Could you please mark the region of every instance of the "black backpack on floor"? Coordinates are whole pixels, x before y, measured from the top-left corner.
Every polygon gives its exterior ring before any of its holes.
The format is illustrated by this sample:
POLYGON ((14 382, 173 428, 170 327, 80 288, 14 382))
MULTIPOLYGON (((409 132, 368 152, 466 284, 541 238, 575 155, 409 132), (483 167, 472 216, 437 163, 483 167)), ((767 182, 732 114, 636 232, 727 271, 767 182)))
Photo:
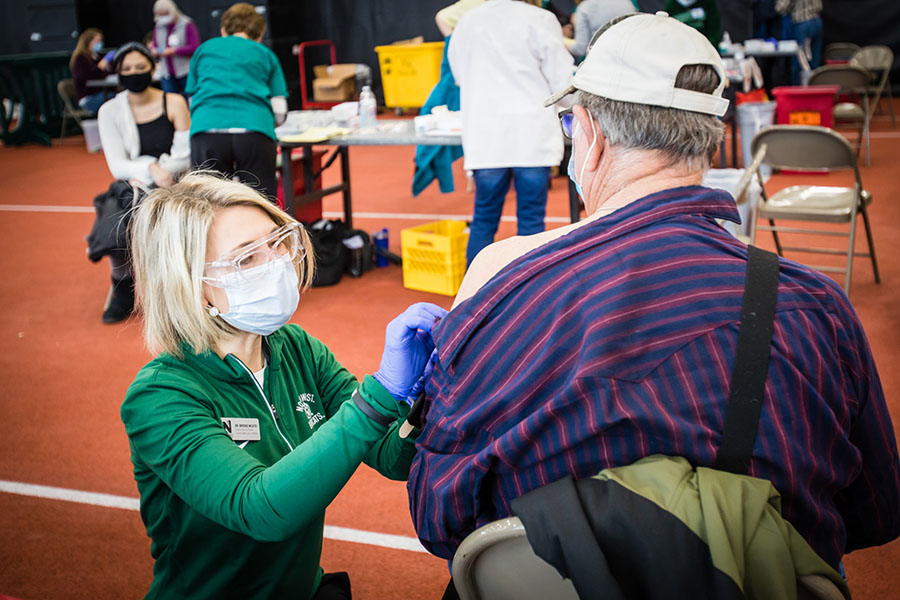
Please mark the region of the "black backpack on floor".
POLYGON ((345 270, 349 253, 343 242, 346 232, 346 228, 343 222, 339 220, 321 219, 311 224, 308 229, 315 253, 316 263, 316 269, 312 287, 323 287, 338 284, 345 270))

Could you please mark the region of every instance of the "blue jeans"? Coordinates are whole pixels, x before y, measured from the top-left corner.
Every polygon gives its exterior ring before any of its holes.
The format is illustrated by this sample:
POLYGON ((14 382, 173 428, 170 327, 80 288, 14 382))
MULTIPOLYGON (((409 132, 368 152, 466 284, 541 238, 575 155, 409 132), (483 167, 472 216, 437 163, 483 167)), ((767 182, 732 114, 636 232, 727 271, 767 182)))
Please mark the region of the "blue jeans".
POLYGON ((468 265, 482 249, 492 243, 498 228, 505 198, 512 179, 516 193, 516 209, 518 225, 517 235, 530 235, 544 231, 544 221, 549 184, 550 167, 515 167, 474 170, 475 193, 474 214, 471 225, 466 255, 468 265))
POLYGON ((94 114, 98 112, 101 105, 108 99, 104 92, 100 92, 82 98, 78 101, 78 105, 82 108, 94 114))
POLYGON ((165 77, 160 79, 160 83, 161 87, 164 92, 184 94, 187 78, 187 76, 180 78, 165 77))
MULTIPOLYGON (((793 28, 794 38, 800 46, 802 52, 805 47, 806 39, 810 40, 811 56, 809 61, 811 69, 815 69, 822 64, 823 28, 823 23, 821 17, 817 17, 813 19, 793 24, 793 28)), ((798 61, 794 58, 793 63, 793 81, 794 85, 800 85, 800 80, 799 74, 800 70, 798 61)))

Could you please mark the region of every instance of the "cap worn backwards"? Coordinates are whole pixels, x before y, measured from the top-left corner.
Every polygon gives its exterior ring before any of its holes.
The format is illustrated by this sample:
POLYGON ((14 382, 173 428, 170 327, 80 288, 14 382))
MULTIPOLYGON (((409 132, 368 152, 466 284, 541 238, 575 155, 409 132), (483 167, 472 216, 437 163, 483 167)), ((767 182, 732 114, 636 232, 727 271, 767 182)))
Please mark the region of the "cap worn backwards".
POLYGON ((550 106, 569 94, 579 90, 611 100, 679 109, 718 116, 724 115, 729 102, 721 96, 725 85, 724 67, 718 52, 700 32, 660 11, 655 14, 637 14, 629 16, 611 26, 594 40, 583 62, 576 71, 570 86, 556 93, 545 101, 545 106, 550 106), (710 65, 719 74, 720 82, 713 94, 677 88, 675 82, 681 68, 688 65, 710 65))

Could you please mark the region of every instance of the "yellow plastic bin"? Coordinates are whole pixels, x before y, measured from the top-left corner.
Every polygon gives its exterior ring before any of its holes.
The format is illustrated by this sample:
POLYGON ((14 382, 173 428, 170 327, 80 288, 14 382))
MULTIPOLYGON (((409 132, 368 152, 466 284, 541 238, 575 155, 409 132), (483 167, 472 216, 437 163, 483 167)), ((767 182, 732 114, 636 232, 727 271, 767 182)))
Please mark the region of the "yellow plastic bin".
POLYGON ((462 221, 443 220, 401 230, 401 238, 404 287, 411 289, 452 296, 456 294, 464 277, 466 268, 466 247, 469 234, 466 230, 467 224, 462 221))
POLYGON ((422 107, 430 92, 439 79, 442 59, 444 42, 426 42, 417 44, 402 44, 378 46, 374 48, 378 55, 386 107, 399 108, 422 107))

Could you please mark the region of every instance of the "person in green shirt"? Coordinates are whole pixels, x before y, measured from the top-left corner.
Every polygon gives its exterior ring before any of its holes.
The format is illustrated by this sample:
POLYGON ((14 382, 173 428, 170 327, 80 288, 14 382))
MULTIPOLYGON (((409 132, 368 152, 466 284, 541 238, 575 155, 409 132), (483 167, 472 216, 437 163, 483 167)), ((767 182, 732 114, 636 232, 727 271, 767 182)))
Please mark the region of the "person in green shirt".
POLYGON ((325 510, 362 461, 393 480, 406 480, 415 449, 412 439, 397 435, 432 351, 431 328, 447 311, 425 302, 411 306, 387 326, 384 351, 378 372, 359 383, 323 344, 295 324, 286 324, 298 306, 300 288, 310 285, 315 263, 311 243, 303 227, 247 185, 203 173, 192 173, 170 187, 154 190, 139 205, 130 223, 137 294, 144 318, 144 336, 149 350, 160 353, 137 373, 121 407, 140 499, 140 513, 150 538, 155 572, 146 598, 350 598, 347 574, 323 574, 320 564, 325 510))
POLYGON ((663 10, 676 19, 700 31, 710 42, 717 49, 722 37, 722 31, 720 11, 716 0, 667 0, 663 10))
POLYGON ((275 126, 284 121, 287 113, 287 88, 282 70, 275 54, 260 42, 265 30, 265 21, 249 3, 237 3, 226 10, 221 19, 221 37, 211 39, 200 45, 192 56, 185 91, 191 98, 191 160, 193 166, 216 170, 230 176, 235 174, 244 182, 254 186, 265 196, 274 198, 276 194, 276 141, 275 126))

